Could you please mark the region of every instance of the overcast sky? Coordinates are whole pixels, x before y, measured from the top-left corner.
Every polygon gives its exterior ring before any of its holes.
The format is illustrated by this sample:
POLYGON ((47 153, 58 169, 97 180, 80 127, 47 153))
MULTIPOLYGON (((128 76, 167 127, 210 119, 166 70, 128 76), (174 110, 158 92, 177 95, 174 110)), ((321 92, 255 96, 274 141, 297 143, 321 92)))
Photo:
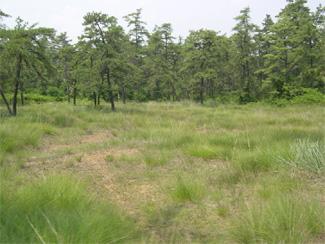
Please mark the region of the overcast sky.
MULTIPOLYGON (((82 30, 82 18, 87 12, 94 11, 100 11, 117 17, 121 25, 126 27, 122 17, 138 8, 143 8, 143 19, 148 25, 150 32, 156 24, 157 25, 168 22, 172 23, 175 35, 187 36, 189 30, 194 30, 202 28, 207 28, 230 34, 235 22, 233 18, 238 15, 241 9, 248 6, 251 8, 251 15, 254 23, 260 24, 267 13, 275 16, 286 5, 286 0, 1 0, 0 9, 15 18, 19 16, 30 23, 37 23, 41 26, 54 28, 60 32, 67 32, 70 37, 75 40, 77 36, 81 34, 82 30)), ((324 0, 309 0, 308 4, 313 10, 324 0)), ((7 21, 7 25, 12 25, 13 20, 7 21)))

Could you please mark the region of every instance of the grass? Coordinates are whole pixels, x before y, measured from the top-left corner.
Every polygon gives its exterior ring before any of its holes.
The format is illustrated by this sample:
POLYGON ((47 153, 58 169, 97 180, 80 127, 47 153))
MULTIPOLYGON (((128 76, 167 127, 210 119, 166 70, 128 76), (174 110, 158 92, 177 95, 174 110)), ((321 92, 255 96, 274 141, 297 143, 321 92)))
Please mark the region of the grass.
POLYGON ((190 102, 174 103, 117 104, 118 110, 112 114, 107 106, 96 108, 85 105, 72 106, 64 103, 48 103, 21 107, 16 118, 0 117, 1 234, 0 242, 22 243, 42 242, 83 243, 124 242, 165 243, 176 242, 185 243, 255 243, 292 243, 321 242, 325 235, 322 211, 324 207, 324 165, 325 111, 321 105, 294 105, 283 107, 255 104, 244 105, 200 106, 190 102))
POLYGON ((298 140, 291 148, 290 159, 284 161, 288 164, 288 165, 302 169, 308 170, 312 172, 320 174, 320 173, 324 173, 325 169, 325 145, 319 141, 313 142, 308 139, 306 140, 298 140))
POLYGON ((14 188, 11 183, 2 182, 1 197, 1 226, 0 230, 1 242, 8 243, 51 243, 55 242, 64 243, 104 243, 126 240, 134 236, 135 232, 134 226, 131 221, 127 219, 112 206, 106 203, 96 201, 87 193, 85 188, 79 181, 67 176, 50 176, 45 179, 14 188), (5 183, 10 190, 3 188, 5 183))
POLYGON ((245 210, 246 213, 243 214, 235 221, 232 233, 234 240, 241 243, 303 243, 311 237, 321 237, 324 233, 325 221, 325 215, 323 210, 318 201, 306 200, 289 196, 281 196, 270 201, 265 205, 257 204, 254 206, 245 210))
POLYGON ((203 198, 204 194, 204 187, 199 183, 189 179, 179 177, 176 182, 174 187, 171 191, 171 195, 175 201, 180 202, 188 202, 186 201, 193 202, 197 202, 201 200, 203 198))

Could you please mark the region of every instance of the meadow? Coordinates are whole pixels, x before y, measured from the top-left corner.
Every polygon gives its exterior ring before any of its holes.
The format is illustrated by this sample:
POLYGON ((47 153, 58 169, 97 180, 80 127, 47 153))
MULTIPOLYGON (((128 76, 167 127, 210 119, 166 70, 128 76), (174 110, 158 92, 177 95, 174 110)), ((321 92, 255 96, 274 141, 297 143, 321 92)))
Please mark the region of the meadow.
POLYGON ((118 103, 116 112, 111 112, 105 105, 96 109, 86 105, 73 106, 68 104, 55 102, 40 104, 32 104, 21 107, 17 117, 0 116, 0 243, 199 243, 322 243, 325 239, 325 140, 325 109, 320 105, 291 105, 279 107, 264 104, 201 106, 191 102, 173 103, 130 103, 125 105, 118 103))

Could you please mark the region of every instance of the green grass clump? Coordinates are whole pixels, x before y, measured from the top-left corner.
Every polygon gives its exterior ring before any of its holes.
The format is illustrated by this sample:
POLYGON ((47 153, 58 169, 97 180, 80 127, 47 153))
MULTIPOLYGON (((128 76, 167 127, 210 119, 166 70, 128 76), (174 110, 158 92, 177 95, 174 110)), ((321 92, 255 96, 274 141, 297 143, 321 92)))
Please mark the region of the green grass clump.
POLYGON ((307 139, 308 140, 298 140, 291 148, 291 158, 287 160, 284 160, 284 162, 291 166, 310 171, 316 173, 320 173, 325 171, 325 146, 319 142, 318 141, 314 142, 311 141, 307 139))
MULTIPOLYGON (((7 183, 6 187, 1 187, 0 207, 1 211, 0 230, 0 242, 5 243, 97 243, 122 242, 133 236, 134 232, 134 227, 132 223, 124 217, 111 205, 95 201, 87 193, 85 189, 79 182, 68 177, 60 176, 52 176, 45 179, 23 186, 15 186, 7 183)), ((3 186, 7 182, 1 182, 3 186)))
POLYGON ((240 243, 305 243, 313 238, 316 238, 324 234, 325 221, 325 215, 323 209, 317 201, 303 200, 287 196, 283 196, 273 199, 265 205, 259 205, 246 209, 244 213, 238 218, 235 220, 234 227, 231 233, 234 240, 240 243))
POLYGON ((9 153, 14 153, 17 149, 17 151, 30 146, 36 146, 39 140, 43 133, 41 128, 31 124, 15 123, 7 123, 0 127, 0 152, 9 153))
POLYGON ((272 168, 276 167, 277 161, 274 156, 274 155, 271 151, 267 151, 256 150, 252 151, 243 151, 237 152, 237 154, 235 160, 235 167, 244 172, 248 172, 255 173, 264 172, 269 170, 272 168))
POLYGON ((200 201, 203 197, 205 193, 203 185, 198 182, 185 178, 183 178, 179 177, 174 188, 171 192, 173 199, 179 202, 196 202, 200 201))
POLYGON ((188 147, 185 150, 186 153, 191 156, 204 159, 213 159, 217 157, 218 157, 219 153, 216 149, 215 147, 207 145, 192 145, 188 147))
POLYGON ((166 164, 171 160, 172 156, 169 152, 164 150, 158 151, 151 151, 151 150, 149 151, 144 153, 144 162, 145 162, 147 166, 153 167, 158 166, 162 166, 166 164))

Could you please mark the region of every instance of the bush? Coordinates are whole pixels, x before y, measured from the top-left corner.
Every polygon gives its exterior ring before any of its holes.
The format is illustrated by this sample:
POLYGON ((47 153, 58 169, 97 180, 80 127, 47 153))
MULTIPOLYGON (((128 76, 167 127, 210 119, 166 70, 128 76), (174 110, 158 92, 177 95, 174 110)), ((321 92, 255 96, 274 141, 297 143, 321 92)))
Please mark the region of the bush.
POLYGON ((25 94, 25 100, 29 102, 35 102, 37 103, 52 102, 56 100, 52 97, 43 95, 42 95, 35 93, 29 93, 25 94))
POLYGON ((280 107, 292 104, 325 104, 325 95, 317 90, 318 89, 302 88, 295 88, 291 91, 290 92, 288 86, 283 96, 281 97, 274 97, 270 100, 268 100, 268 103, 270 103, 280 107))
POLYGON ((65 95, 62 89, 61 89, 57 87, 49 87, 47 91, 47 95, 48 95, 55 98, 56 101, 63 101, 64 95, 65 95))
POLYGON ((317 90, 315 89, 307 89, 307 88, 303 90, 304 92, 304 94, 303 95, 294 97, 291 102, 294 104, 324 104, 325 102, 325 95, 317 90))

